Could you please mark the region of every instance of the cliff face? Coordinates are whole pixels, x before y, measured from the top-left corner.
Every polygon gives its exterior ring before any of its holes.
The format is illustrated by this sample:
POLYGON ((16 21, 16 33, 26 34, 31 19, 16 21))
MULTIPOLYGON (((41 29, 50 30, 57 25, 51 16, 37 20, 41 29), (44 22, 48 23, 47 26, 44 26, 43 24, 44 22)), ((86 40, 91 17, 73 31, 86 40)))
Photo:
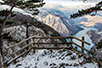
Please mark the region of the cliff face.
POLYGON ((55 13, 55 12, 52 13, 52 12, 45 12, 40 14, 38 17, 39 20, 42 21, 45 24, 53 28, 55 31, 57 31, 60 35, 62 35, 62 36, 69 36, 70 34, 74 34, 77 33, 80 30, 82 29, 74 24, 73 22, 65 16, 62 13, 60 14, 60 13, 58 13, 57 12, 55 13), (62 14, 62 15, 61 14, 62 14))
POLYGON ((93 30, 88 31, 87 33, 90 38, 91 38, 93 43, 95 44, 99 42, 100 42, 100 41, 102 38, 102 28, 99 28, 97 31, 93 30))
MULTIPOLYGON (((50 33, 50 35, 54 33, 60 36, 61 35, 57 33, 54 29, 43 23, 39 21, 36 20, 38 19, 34 19, 36 18, 29 16, 31 15, 25 15, 21 13, 17 12, 15 12, 16 16, 14 17, 9 17, 9 20, 13 21, 14 23, 10 25, 6 25, 8 26, 4 27, 8 29, 9 27, 13 29, 13 25, 16 29, 16 27, 22 28, 20 27, 27 27, 25 26, 27 23, 31 24, 29 25, 32 26, 36 28, 40 28, 43 32, 44 30, 44 32, 47 36, 47 33, 49 35, 50 33), (23 24, 24 26, 22 26, 23 24), (25 21, 26 21, 26 22, 25 23, 25 21)), ((22 29, 24 32, 26 28, 23 28, 25 29, 22 29)), ((29 32, 31 32, 30 30, 29 32)), ((29 26, 29 28, 30 28, 30 27, 29 26)))

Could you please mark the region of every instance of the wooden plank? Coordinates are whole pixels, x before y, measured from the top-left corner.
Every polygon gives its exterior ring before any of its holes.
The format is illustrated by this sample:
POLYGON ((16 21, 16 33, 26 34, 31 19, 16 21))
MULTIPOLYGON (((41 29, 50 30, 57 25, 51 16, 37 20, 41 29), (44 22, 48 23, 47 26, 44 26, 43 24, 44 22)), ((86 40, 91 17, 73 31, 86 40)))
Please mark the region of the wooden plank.
POLYGON ((33 36, 31 37, 26 39, 20 42, 8 47, 8 48, 6 49, 11 48, 20 44, 24 42, 33 38, 36 39, 67 39, 72 37, 37 37, 33 36))
POLYGON ((73 38, 78 40, 89 45, 91 44, 87 42, 75 37, 71 35, 70 36, 70 37, 74 37, 73 38))
POLYGON ((70 47, 34 47, 34 49, 73 49, 70 47))
POLYGON ((89 52, 90 52, 90 51, 86 49, 83 47, 82 47, 79 45, 71 41, 69 41, 73 44, 74 44, 79 47, 89 52))
POLYGON ((22 43, 35 37, 36 36, 32 36, 32 37, 26 39, 22 41, 20 41, 20 42, 8 47, 7 49, 11 48, 18 45, 22 43))
POLYGON ((97 61, 92 57, 90 56, 94 62, 99 63, 102 67, 102 63, 101 62, 97 60, 97 61))
POLYGON ((11 54, 7 55, 7 57, 8 57, 20 51, 33 44, 35 42, 32 42, 27 45, 16 51, 11 54))
POLYGON ((68 39, 72 37, 62 37, 58 36, 60 37, 34 37, 34 39, 68 39))
POLYGON ((7 64, 9 65, 10 64, 14 61, 19 58, 23 55, 28 52, 32 49, 71 49, 71 47, 66 47, 56 48, 58 47, 54 48, 46 48, 42 47, 44 48, 40 47, 34 47, 33 45, 33 47, 27 50, 12 60, 10 62, 9 60, 7 64))
POLYGON ((72 48, 72 50, 76 51, 82 54, 84 57, 89 58, 87 55, 82 52, 77 50, 76 48, 72 48))
POLYGON ((33 47, 29 49, 22 53, 18 56, 12 60, 10 61, 8 61, 7 65, 8 63, 8 65, 12 63, 14 61, 19 58, 23 55, 28 52, 32 49, 35 47, 33 47))
POLYGON ((31 42, 33 43, 30 43, 27 45, 16 51, 11 54, 7 55, 7 57, 8 57, 18 52, 19 51, 23 50, 24 49, 33 44, 73 44, 71 43, 66 42, 62 43, 37 43, 31 42))
POLYGON ((73 43, 65 42, 59 43, 55 42, 57 43, 32 43, 35 44, 71 44, 73 43))

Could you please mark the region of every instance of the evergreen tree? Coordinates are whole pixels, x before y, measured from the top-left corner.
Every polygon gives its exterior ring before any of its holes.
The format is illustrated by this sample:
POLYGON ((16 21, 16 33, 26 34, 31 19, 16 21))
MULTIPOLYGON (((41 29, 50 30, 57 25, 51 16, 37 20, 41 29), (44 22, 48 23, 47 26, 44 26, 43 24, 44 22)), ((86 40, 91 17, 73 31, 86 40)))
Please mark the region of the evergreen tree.
POLYGON ((101 49, 102 47, 102 40, 100 40, 100 41, 97 45, 96 43, 97 49, 101 49))
POLYGON ((3 31, 4 27, 8 24, 12 24, 14 22, 7 22, 8 18, 8 17, 12 17, 15 16, 14 12, 12 11, 14 7, 22 9, 27 12, 32 14, 33 15, 37 15, 39 12, 40 11, 36 8, 42 7, 45 3, 44 4, 43 0, 2 0, 0 3, 0 5, 6 5, 10 6, 10 9, 8 9, 4 10, 4 9, 0 11, 0 18, 1 16, 0 21, 0 52, 3 57, 3 36, 8 35, 9 34, 7 34, 4 35, 3 31))
POLYGON ((91 7, 87 9, 78 10, 78 12, 71 15, 70 14, 70 18, 74 18, 72 19, 83 16, 84 15, 90 14, 91 16, 95 16, 97 13, 97 11, 102 11, 102 1, 97 4, 95 5, 97 6, 91 7), (94 12, 94 13, 93 14, 93 12, 94 12))

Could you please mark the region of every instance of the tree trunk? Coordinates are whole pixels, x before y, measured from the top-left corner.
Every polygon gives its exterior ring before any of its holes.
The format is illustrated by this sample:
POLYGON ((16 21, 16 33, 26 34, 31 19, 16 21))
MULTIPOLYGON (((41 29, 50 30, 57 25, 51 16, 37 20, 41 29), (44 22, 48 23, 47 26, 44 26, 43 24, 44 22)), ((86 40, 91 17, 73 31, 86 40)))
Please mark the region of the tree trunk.
POLYGON ((0 56, 0 68, 3 68, 3 63, 1 53, 0 56))
POLYGON ((3 57, 2 59, 3 55, 3 39, 2 32, 2 28, 0 26, 0 68, 3 68, 3 57))
MULTIPOLYGON (((28 28, 29 26, 26 22, 26 38, 28 38, 29 37, 28 32, 28 28)), ((29 41, 27 39, 26 44, 29 44, 29 41)))
MULTIPOLYGON (((28 26, 27 22, 25 22, 26 24, 26 38, 30 37, 29 36, 28 34, 28 30, 29 24, 28 26)), ((26 42, 26 45, 30 44, 29 43, 28 39, 26 42)), ((30 48, 28 47, 25 49, 28 50, 30 48)), ((26 54, 27 55, 29 52, 26 53, 26 54)))
POLYGON ((0 50, 2 57, 3 55, 3 30, 5 26, 7 20, 14 7, 15 6, 12 6, 8 14, 5 18, 3 23, 1 27, 0 25, 0 50))
POLYGON ((3 57, 3 40, 2 31, 3 31, 1 27, 0 30, 0 53, 3 57))

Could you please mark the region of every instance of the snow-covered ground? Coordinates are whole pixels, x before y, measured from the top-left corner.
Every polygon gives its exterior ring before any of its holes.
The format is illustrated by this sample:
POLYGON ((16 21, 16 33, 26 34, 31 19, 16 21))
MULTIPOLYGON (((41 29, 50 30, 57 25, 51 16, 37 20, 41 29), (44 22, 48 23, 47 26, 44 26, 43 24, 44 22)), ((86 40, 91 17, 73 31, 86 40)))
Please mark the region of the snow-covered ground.
POLYGON ((35 54, 30 53, 29 55, 26 56, 28 57, 17 59, 21 62, 19 62, 15 64, 11 64, 8 68, 98 68, 97 64, 95 63, 90 62, 90 63, 83 61, 86 60, 82 57, 84 56, 78 55, 72 51, 70 50, 60 49, 62 50, 37 50, 35 54))

